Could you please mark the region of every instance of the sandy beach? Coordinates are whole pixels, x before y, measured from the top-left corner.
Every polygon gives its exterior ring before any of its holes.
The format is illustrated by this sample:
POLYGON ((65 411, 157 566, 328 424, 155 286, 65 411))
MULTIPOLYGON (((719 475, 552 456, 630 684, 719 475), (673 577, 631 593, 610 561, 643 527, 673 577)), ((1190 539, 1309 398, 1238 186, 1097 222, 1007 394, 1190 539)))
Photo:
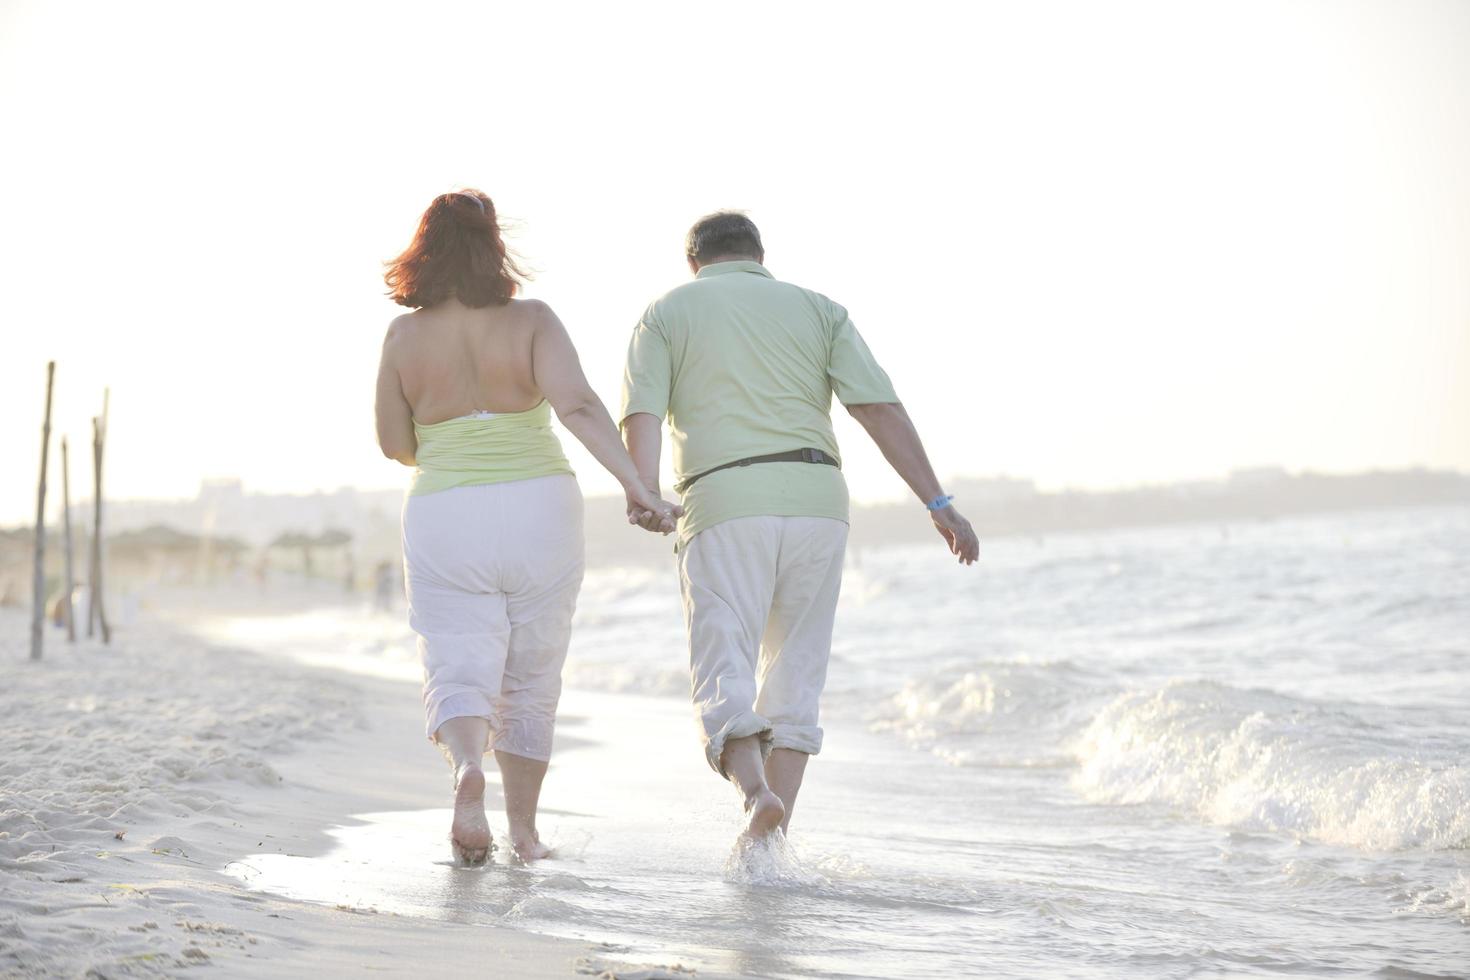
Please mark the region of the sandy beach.
POLYGON ((334 845, 326 830, 357 813, 436 806, 448 798, 448 771, 424 738, 413 692, 402 683, 331 672, 204 643, 173 625, 145 621, 120 633, 111 647, 83 640, 72 647, 53 631, 40 664, 25 661, 26 617, 13 609, 0 611, 0 656, 7 665, 0 695, 0 810, 0 972, 7 976, 169 976, 209 965, 228 976, 297 977, 312 975, 563 977, 581 975, 651 976, 688 974, 610 962, 596 946, 506 928, 403 916, 365 904, 292 901, 252 890, 242 882, 255 855, 319 856, 334 845))

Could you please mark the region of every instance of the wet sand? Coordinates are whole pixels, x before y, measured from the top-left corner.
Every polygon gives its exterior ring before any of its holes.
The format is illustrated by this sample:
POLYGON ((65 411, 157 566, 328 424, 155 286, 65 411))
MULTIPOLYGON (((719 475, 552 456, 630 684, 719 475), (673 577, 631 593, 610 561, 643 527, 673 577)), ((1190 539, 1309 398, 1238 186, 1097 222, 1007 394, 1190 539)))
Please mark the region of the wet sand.
MULTIPOLYGON (((617 965, 596 945, 500 926, 491 921, 400 915, 345 896, 330 903, 308 902, 251 889, 244 882, 251 862, 267 855, 318 859, 337 846, 330 828, 353 823, 352 814, 438 807, 449 800, 449 770, 424 737, 415 692, 402 682, 347 675, 213 645, 155 622, 122 631, 111 648, 86 642, 70 647, 54 632, 40 664, 26 662, 26 616, 0 609, 0 657, 6 665, 0 693, 0 893, 0 974, 21 976, 88 975, 99 976, 172 975, 211 964, 236 977, 342 976, 365 972, 388 977, 487 975, 539 978, 595 974, 636 975, 644 965, 617 965)), ((446 863, 449 852, 442 829, 415 854, 446 863)), ((500 806, 491 786, 486 806, 500 806)))

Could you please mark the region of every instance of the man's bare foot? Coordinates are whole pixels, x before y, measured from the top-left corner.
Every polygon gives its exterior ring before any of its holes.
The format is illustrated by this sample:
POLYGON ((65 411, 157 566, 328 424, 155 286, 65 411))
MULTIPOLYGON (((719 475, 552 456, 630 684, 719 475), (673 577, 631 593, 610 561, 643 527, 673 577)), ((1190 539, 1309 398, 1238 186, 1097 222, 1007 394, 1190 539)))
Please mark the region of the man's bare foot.
POLYGON ((457 771, 452 825, 450 835, 452 852, 459 862, 470 865, 483 864, 494 850, 494 845, 484 810, 483 800, 485 781, 482 769, 473 763, 464 763, 457 771))
POLYGON ((512 828, 510 832, 510 841, 514 855, 521 863, 526 864, 552 856, 553 849, 540 841, 538 831, 516 828, 512 828))
POLYGON ((754 840, 765 837, 780 827, 785 815, 784 805, 778 796, 769 789, 762 789, 745 800, 745 811, 750 818, 744 835, 754 840))

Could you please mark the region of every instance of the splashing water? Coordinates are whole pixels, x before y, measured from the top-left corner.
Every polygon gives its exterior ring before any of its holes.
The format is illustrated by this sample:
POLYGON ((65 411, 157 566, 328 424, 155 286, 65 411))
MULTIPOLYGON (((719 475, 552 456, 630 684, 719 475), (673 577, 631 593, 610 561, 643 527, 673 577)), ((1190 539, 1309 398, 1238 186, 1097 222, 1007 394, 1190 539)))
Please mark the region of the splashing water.
POLYGON ((820 887, 830 884, 825 877, 803 865, 796 850, 780 829, 761 838, 751 838, 742 834, 737 839, 725 863, 724 872, 725 879, 733 884, 757 887, 820 887))

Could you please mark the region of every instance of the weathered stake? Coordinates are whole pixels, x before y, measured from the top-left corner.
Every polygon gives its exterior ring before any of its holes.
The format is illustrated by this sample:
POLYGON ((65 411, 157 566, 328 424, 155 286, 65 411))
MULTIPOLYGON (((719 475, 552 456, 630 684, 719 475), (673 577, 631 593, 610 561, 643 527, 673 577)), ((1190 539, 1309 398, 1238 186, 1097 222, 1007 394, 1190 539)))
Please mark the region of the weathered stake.
POLYGON ((110 628, 106 616, 103 588, 103 506, 102 502, 103 472, 103 461, 106 433, 109 391, 105 388, 103 412, 101 418, 93 418, 94 508, 92 551, 92 565, 89 595, 89 624, 88 635, 91 636, 94 623, 100 630, 104 643, 110 643, 110 628))
POLYGON ((45 552, 45 519, 44 515, 53 387, 55 362, 51 360, 47 366, 47 382, 40 470, 38 485, 38 497, 34 549, 33 594, 33 613, 31 631, 31 659, 37 660, 42 657, 44 632, 45 604, 44 556, 45 552))
MULTIPOLYGON (((87 636, 90 640, 94 636, 97 616, 96 584, 98 560, 96 528, 95 523, 88 541, 87 568, 87 636)), ((94 416, 92 420, 94 434, 93 441, 93 452, 94 472, 96 461, 96 432, 97 420, 94 416)), ((94 500, 96 498, 94 481, 94 500)), ((94 516, 96 509, 94 504, 94 516)))
POLYGON ((70 511, 68 440, 64 435, 60 442, 62 460, 63 494, 64 562, 64 613, 69 642, 75 642, 76 636, 74 603, 73 538, 70 511))

